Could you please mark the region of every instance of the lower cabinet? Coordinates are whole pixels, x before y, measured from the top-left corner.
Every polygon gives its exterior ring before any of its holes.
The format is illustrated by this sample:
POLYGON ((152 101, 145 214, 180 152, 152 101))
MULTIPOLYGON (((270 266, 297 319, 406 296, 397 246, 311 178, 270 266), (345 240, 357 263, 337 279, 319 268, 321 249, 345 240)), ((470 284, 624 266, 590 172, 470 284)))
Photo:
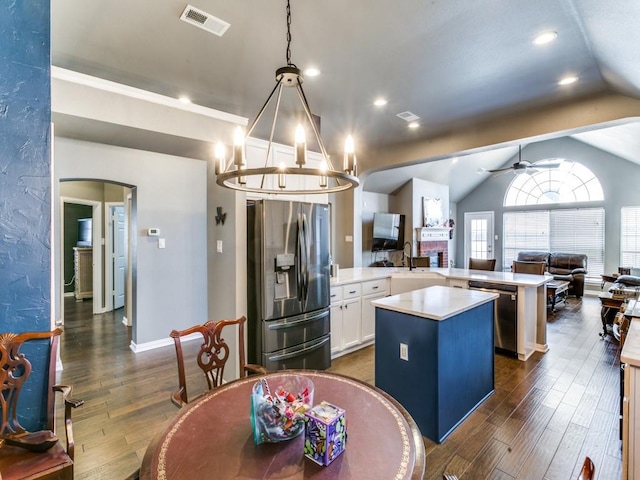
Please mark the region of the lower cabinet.
POLYGON ((333 358, 358 349, 372 343, 375 335, 375 313, 371 301, 389 295, 389 279, 381 279, 372 281, 353 283, 332 287, 330 295, 331 307, 331 352, 333 358))
POLYGON ((375 339, 375 308, 371 302, 378 299, 385 297, 387 293, 383 293, 379 294, 375 294, 364 296, 362 298, 362 327, 361 325, 362 342, 368 342, 375 339))

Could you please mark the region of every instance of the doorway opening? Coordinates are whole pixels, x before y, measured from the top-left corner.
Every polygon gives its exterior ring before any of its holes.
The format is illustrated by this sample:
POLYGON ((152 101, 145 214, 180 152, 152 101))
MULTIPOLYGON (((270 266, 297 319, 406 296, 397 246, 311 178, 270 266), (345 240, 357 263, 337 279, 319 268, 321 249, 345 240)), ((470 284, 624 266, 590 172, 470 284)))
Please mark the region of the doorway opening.
POLYGON ((135 229, 135 186, 125 185, 104 180, 60 180, 60 271, 58 276, 60 283, 60 323, 64 324, 65 304, 70 305, 68 297, 74 297, 75 302, 91 301, 93 315, 122 309, 119 315, 126 326, 134 327, 135 321, 136 304, 135 271, 135 235, 131 234, 135 229))

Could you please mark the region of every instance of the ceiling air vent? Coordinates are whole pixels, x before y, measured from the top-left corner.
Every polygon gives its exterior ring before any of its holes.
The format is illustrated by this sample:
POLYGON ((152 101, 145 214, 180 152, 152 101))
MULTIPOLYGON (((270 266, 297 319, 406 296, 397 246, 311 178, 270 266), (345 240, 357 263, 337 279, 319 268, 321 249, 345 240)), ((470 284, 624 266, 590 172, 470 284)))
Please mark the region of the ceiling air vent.
POLYGON ((416 115, 409 111, 405 111, 405 112, 398 113, 396 116, 408 122, 417 121, 420 117, 416 116, 416 115))
POLYGON ((191 5, 187 5, 180 18, 182 20, 186 22, 220 36, 222 36, 230 26, 230 24, 210 14, 191 5))

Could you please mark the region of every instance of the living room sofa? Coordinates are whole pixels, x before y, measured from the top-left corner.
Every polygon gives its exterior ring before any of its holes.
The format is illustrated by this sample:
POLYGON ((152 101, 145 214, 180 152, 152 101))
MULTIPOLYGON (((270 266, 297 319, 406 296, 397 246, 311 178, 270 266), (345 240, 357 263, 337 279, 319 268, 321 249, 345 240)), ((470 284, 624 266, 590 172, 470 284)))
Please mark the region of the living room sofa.
POLYGON ((568 295, 574 295, 578 298, 582 297, 584 293, 584 284, 587 271, 587 255, 583 254, 533 251, 523 251, 518 253, 517 257, 517 261, 532 262, 546 262, 546 272, 552 275, 555 280, 569 281, 568 295))

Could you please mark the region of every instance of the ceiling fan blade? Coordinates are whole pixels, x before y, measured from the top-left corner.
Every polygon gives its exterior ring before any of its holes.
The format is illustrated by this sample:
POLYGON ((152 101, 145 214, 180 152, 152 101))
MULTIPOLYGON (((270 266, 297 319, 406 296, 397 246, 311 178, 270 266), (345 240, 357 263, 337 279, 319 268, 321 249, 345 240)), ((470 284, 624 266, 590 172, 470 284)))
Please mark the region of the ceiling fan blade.
POLYGON ((550 164, 552 163, 548 164, 539 164, 532 165, 529 167, 526 168, 539 169, 550 169, 557 168, 562 164, 558 163, 550 164))
POLYGON ((508 166, 510 167, 499 168, 501 169, 496 169, 484 170, 490 173, 495 173, 502 172, 506 171, 513 170, 513 166, 508 166))

